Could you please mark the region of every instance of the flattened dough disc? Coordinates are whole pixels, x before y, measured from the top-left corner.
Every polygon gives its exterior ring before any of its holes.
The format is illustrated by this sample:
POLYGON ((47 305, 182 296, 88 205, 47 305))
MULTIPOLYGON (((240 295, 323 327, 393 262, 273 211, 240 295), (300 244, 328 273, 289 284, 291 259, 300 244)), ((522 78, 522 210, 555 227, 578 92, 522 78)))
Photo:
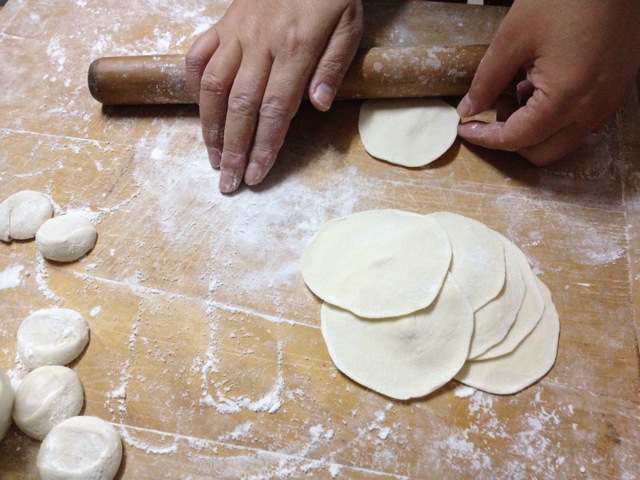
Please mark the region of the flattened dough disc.
POLYGON ((505 256, 502 243, 498 241, 487 226, 470 218, 448 212, 437 212, 430 215, 440 224, 447 233, 451 242, 453 256, 450 270, 472 307, 475 311, 493 299, 501 292, 506 279, 505 256))
POLYGON ((457 128, 460 118, 454 108, 438 97, 424 98, 368 100, 363 103, 360 110, 358 128, 362 142, 367 152, 374 157, 396 164, 411 167, 423 166, 432 162, 440 157, 451 147, 457 136, 457 128))
POLYGON ((331 304, 350 311, 359 316, 369 318, 384 318, 405 315, 426 307, 432 303, 440 290, 451 261, 451 247, 448 237, 436 220, 427 216, 396 210, 367 210, 327 222, 311 241, 302 257, 302 272, 305 283, 318 297, 331 304))
POLYGON ((459 381, 469 386, 494 394, 512 394, 522 390, 540 379, 551 369, 556 359, 560 329, 559 318, 548 288, 538 279, 538 284, 545 303, 544 312, 540 321, 532 332, 511 353, 492 359, 467 362, 454 378, 459 381))
POLYGON ((449 381, 463 365, 467 357, 473 326, 473 311, 452 277, 448 276, 436 301, 428 308, 403 317, 374 320, 360 318, 349 312, 324 303, 321 310, 321 330, 330 355, 336 367, 353 380, 375 391, 396 399, 406 399, 424 396, 434 391, 449 381))

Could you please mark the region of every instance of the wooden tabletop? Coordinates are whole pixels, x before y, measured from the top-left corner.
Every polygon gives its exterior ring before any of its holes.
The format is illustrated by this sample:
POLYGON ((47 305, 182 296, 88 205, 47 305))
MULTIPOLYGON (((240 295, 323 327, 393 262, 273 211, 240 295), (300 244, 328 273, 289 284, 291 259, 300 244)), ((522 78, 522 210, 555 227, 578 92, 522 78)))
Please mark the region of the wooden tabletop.
MULTIPOLYGON (((406 169, 375 160, 365 153, 357 132, 359 102, 341 102, 323 114, 304 104, 294 122, 277 164, 263 185, 223 197, 216 189, 218 173, 210 169, 201 139, 197 109, 192 106, 103 108, 90 97, 85 81, 89 63, 100 56, 185 52, 195 37, 220 17, 228 3, 204 0, 123 2, 10 0, 0 13, 0 198, 25 188, 45 192, 55 201, 57 212, 83 211, 95 221, 100 238, 88 256, 71 264, 50 264, 37 254, 34 241, 0 245, 0 365, 17 385, 25 373, 16 360, 15 332, 30 311, 57 306, 76 309, 90 321, 91 339, 86 351, 72 366, 83 382, 86 398, 84 413, 111 421, 122 433, 125 456, 118 478, 275 478, 399 479, 404 478, 637 478, 640 467, 640 389, 638 349, 640 294, 640 129, 637 91, 631 92, 594 147, 584 147, 554 167, 539 169, 511 154, 486 151, 458 141, 441 159, 426 168, 406 169), (372 208, 394 208, 423 213, 445 210, 476 218, 510 238, 524 251, 535 271, 550 288, 562 322, 557 363, 544 379, 517 395, 499 396, 464 389, 454 381, 425 398, 400 403, 361 387, 338 372, 330 360, 319 329, 319 300, 303 285, 298 262, 309 238, 329 219, 372 208)), ((365 45, 484 41, 490 38, 505 10, 490 7, 389 1, 368 3, 365 45)), ((12 428, 0 446, 0 478, 35 478, 38 443, 12 428)))

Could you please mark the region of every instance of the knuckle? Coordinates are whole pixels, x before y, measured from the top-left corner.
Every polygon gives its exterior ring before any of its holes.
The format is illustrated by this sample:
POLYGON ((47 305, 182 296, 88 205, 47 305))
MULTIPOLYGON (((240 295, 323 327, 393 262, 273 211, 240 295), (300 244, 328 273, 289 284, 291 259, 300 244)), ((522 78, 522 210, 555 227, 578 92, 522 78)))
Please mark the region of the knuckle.
POLYGON ((239 94, 235 94, 230 97, 228 103, 228 110, 229 112, 243 117, 252 116, 259 110, 258 102, 252 95, 241 93, 239 94))
POLYGON ((223 96, 228 89, 227 82, 221 77, 217 74, 205 71, 201 79, 200 85, 201 91, 211 95, 218 96, 223 96))
POLYGON ((225 149, 222 156, 221 163, 221 168, 227 170, 231 170, 236 171, 241 170, 244 166, 246 162, 246 155, 243 153, 241 153, 227 149, 225 149))
POLYGON ((264 168, 272 166, 277 156, 280 149, 280 146, 272 144, 262 145, 264 144, 259 145, 255 144, 252 150, 251 157, 251 161, 256 163, 264 168))
POLYGON ((292 108, 288 106, 284 100, 278 97, 277 96, 264 100, 260 108, 260 118, 265 119, 279 121, 288 121, 293 115, 292 108))

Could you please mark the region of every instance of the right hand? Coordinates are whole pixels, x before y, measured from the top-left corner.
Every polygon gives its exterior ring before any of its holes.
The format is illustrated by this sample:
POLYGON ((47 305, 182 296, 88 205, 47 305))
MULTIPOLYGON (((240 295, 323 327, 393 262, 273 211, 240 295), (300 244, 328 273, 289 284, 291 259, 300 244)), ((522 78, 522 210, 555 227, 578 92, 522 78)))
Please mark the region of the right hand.
POLYGON ((262 181, 274 163, 285 138, 291 120, 295 114, 306 91, 312 104, 321 111, 329 110, 339 86, 357 50, 363 29, 362 0, 235 0, 219 22, 195 41, 186 57, 187 83, 190 94, 199 105, 203 136, 211 165, 220 169, 219 189, 225 194, 235 191, 243 179, 247 185, 255 185, 262 181))

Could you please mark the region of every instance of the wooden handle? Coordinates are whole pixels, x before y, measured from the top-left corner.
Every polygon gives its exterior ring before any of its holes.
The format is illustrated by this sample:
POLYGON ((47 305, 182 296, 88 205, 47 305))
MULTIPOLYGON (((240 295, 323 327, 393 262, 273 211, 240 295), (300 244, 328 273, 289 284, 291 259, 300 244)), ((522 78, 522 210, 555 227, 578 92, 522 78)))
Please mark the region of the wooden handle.
MULTIPOLYGON (((339 99, 413 97, 460 95, 466 93, 479 63, 487 49, 487 45, 462 45, 460 46, 405 47, 391 48, 377 47, 358 52, 337 94, 339 99)), ((105 105, 176 104, 194 103, 187 90, 185 61, 183 55, 155 55, 151 56, 107 57, 95 60, 90 66, 88 74, 89 89, 94 98, 105 105)))

